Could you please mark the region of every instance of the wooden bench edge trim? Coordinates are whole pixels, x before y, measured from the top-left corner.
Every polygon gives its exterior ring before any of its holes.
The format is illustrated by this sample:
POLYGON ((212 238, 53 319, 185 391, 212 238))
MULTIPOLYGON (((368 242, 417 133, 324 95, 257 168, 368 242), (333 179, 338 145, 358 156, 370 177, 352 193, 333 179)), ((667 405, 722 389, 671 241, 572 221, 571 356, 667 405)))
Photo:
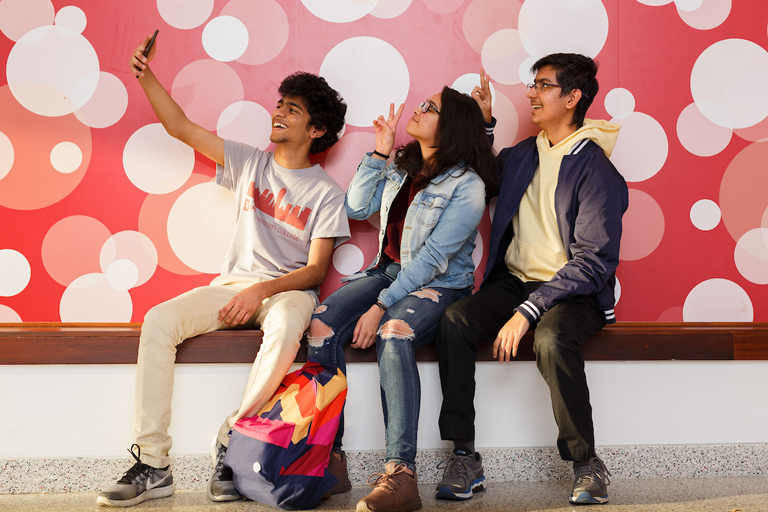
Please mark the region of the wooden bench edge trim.
MULTIPOLYGON (((608 326, 581 347, 585 360, 599 361, 728 360, 768 360, 768 323, 662 323, 624 322, 608 326)), ((141 324, 93 324, 21 323, 17 324, 0 324, 0 365, 105 364, 135 364, 141 324)), ((189 339, 178 347, 177 363, 250 363, 255 359, 261 340, 261 330, 222 330, 189 339)), ((348 362, 376 362, 375 349, 360 351, 347 346, 344 351, 348 362)), ((530 361, 535 359, 532 349, 532 335, 528 333, 516 360, 530 361)), ((433 343, 417 350, 417 361, 436 361, 436 351, 433 343)), ((493 361, 490 343, 483 343, 478 350, 478 361, 493 361)), ((306 343, 302 343, 296 362, 306 361, 306 343)))

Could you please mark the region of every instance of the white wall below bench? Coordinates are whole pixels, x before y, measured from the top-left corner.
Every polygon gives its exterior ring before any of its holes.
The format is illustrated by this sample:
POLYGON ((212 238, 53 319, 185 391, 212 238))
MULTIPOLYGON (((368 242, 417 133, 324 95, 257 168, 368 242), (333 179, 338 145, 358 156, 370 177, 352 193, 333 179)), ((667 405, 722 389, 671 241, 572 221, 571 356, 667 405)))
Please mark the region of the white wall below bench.
MULTIPOLYGON (((604 446, 735 444, 768 443, 768 409, 765 405, 768 388, 768 361, 663 362, 587 362, 587 371, 592 397, 597 443, 604 446)), ((67 366, 0 366, 0 459, 23 459, 68 457, 127 457, 126 449, 132 444, 132 416, 135 370, 133 365, 75 365, 67 366)), ((532 362, 478 363, 477 420, 477 448, 515 448, 555 446, 556 430, 546 386, 532 362)), ((178 365, 171 432, 174 439, 173 455, 207 454, 211 439, 226 415, 237 407, 250 365, 232 364, 178 365)), ((354 363, 350 364, 345 449, 352 451, 384 450, 384 436, 376 364, 354 363)), ((449 445, 440 440, 437 425, 441 396, 436 363, 419 363, 423 390, 418 447, 424 450, 444 448, 449 445)))

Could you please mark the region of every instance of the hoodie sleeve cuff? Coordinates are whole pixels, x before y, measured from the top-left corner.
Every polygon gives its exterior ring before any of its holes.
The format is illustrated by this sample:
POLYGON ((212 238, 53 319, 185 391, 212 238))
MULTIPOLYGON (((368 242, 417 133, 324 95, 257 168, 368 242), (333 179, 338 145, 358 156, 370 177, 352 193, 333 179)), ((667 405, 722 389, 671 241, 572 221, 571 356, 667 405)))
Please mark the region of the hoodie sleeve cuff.
POLYGON ((525 317, 531 325, 534 325, 541 317, 542 312, 535 304, 528 300, 519 305, 515 310, 525 317))

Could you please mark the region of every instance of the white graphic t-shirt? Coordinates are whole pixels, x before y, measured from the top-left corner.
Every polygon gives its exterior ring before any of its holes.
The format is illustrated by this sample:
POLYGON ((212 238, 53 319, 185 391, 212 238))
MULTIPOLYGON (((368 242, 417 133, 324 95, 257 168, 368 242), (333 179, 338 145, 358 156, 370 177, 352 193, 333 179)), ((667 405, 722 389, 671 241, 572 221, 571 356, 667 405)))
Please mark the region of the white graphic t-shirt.
MULTIPOLYGON (((345 193, 333 179, 318 165, 304 169, 287 169, 276 163, 273 154, 241 143, 225 140, 225 166, 217 165, 216 182, 234 193, 238 210, 234 234, 229 246, 220 277, 214 281, 220 284, 225 275, 271 280, 307 265, 310 241, 317 238, 336 238, 336 246, 349 239, 350 231, 344 204, 345 193)), ((307 290, 317 298, 318 290, 307 290)))

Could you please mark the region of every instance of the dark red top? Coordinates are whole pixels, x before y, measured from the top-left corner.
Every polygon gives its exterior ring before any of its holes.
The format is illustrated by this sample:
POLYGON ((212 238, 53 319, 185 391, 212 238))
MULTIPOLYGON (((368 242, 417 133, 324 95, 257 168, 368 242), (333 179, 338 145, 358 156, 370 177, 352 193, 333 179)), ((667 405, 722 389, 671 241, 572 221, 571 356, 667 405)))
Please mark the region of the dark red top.
POLYGON ((386 226, 385 237, 383 244, 383 254, 395 262, 401 262, 400 254, 401 240, 404 227, 404 223, 408 208, 419 191, 422 183, 428 179, 420 175, 416 179, 412 179, 409 175, 404 181, 400 190, 391 204, 386 226))

